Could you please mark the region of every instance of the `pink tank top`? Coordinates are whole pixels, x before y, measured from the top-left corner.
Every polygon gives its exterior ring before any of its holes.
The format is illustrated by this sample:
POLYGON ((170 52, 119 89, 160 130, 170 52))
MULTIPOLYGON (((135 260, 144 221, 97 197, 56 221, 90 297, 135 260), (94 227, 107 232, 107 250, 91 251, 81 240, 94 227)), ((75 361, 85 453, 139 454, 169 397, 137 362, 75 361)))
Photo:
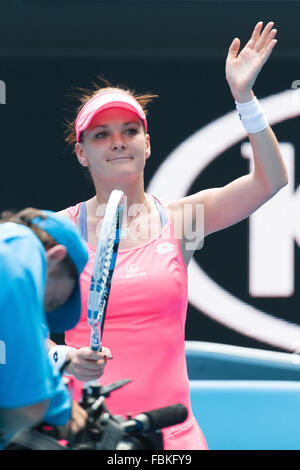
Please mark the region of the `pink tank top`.
MULTIPOLYGON (((188 417, 184 423, 163 429, 164 448, 169 450, 208 449, 204 437, 192 413, 189 392, 189 382, 186 365, 185 350, 185 324, 188 298, 187 287, 187 273, 182 256, 180 246, 175 236, 173 225, 168 221, 162 229, 160 235, 142 246, 126 249, 119 249, 107 309, 102 340, 102 344, 111 350, 113 359, 107 362, 104 374, 99 381, 104 386, 118 380, 131 378, 132 382, 113 392, 106 401, 107 407, 111 413, 125 416, 129 413, 133 416, 145 411, 179 403, 184 404, 188 410, 188 417)), ((95 246, 88 244, 89 260, 81 276, 82 311, 80 320, 74 329, 66 332, 65 337, 67 345, 77 348, 90 345, 90 328, 87 322, 87 308, 89 291, 96 250, 95 246)), ((83 383, 74 380, 74 399, 79 401, 83 383)), ((74 222, 82 203, 67 209, 74 222)))

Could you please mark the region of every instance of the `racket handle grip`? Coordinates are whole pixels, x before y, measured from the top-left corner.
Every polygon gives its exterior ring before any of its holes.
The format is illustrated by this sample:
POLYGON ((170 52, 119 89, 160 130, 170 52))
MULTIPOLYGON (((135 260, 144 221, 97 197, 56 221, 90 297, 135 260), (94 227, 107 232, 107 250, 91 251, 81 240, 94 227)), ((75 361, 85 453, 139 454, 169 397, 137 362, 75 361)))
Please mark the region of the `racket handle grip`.
POLYGON ((96 351, 100 351, 101 353, 102 349, 101 345, 97 346, 93 345, 92 347, 92 345, 90 346, 91 350, 96 351))
POLYGON ((90 347, 92 351, 102 351, 102 347, 101 340, 98 335, 93 335, 92 333, 91 338, 91 342, 90 347))
POLYGON ((101 351, 101 339, 100 332, 97 330, 99 329, 92 329, 90 339, 90 348, 94 351, 101 351))

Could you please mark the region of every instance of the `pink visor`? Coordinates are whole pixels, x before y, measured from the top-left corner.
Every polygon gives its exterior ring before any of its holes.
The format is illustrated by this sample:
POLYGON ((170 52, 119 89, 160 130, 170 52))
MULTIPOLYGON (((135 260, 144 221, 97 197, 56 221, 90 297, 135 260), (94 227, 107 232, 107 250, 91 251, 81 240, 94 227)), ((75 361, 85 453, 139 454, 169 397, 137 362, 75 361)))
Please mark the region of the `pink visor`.
POLYGON ((75 122, 76 136, 77 142, 79 142, 81 133, 88 128, 94 117, 100 112, 108 108, 117 107, 129 110, 135 113, 143 122, 145 132, 147 132, 147 123, 145 114, 139 103, 131 96, 121 91, 106 91, 100 93, 86 103, 81 110, 78 115, 75 122))

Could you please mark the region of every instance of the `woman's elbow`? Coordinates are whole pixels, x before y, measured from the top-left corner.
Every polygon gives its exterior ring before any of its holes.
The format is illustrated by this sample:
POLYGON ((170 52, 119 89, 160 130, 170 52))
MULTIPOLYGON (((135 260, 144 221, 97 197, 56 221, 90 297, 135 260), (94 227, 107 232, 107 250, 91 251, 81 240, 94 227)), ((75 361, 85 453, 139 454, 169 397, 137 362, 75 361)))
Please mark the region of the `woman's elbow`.
POLYGON ((272 173, 267 176, 267 178, 265 174, 261 181, 266 190, 270 197, 271 196, 272 196, 279 192, 279 191, 287 185, 289 181, 287 169, 284 165, 280 170, 274 170, 273 175, 272 173))
POLYGON ((277 184, 277 188, 276 192, 277 192, 287 185, 289 181, 289 180, 287 172, 284 172, 284 173, 280 179, 277 184))

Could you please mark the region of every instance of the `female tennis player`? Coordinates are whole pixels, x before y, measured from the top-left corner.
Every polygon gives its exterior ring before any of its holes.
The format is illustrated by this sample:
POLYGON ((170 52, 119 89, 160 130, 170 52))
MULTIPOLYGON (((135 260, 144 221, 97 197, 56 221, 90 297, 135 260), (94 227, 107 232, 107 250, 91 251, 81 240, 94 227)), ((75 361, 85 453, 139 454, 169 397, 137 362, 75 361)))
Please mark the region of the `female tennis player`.
MULTIPOLYGON (((96 378, 80 359, 80 351, 89 345, 90 331, 87 321, 87 303, 99 230, 103 214, 100 210, 114 188, 122 190, 127 198, 127 217, 123 223, 123 237, 120 243, 103 333, 103 343, 111 349, 114 359, 108 363, 101 382, 105 385, 121 378, 131 378, 133 382, 110 395, 107 404, 112 414, 136 413, 181 402, 188 408, 189 414, 186 422, 164 430, 164 449, 207 449, 206 441, 192 414, 189 395, 189 386, 185 356, 184 332, 188 299, 187 286, 187 266, 194 252, 186 247, 186 228, 192 227, 195 220, 197 204, 203 204, 205 213, 204 236, 244 220, 287 184, 287 174, 275 135, 269 126, 262 109, 252 90, 257 76, 268 59, 276 43, 272 21, 265 26, 260 21, 255 27, 249 41, 240 52, 240 40, 235 38, 229 48, 226 64, 226 78, 242 121, 248 133, 253 152, 255 165, 252 172, 233 181, 224 187, 205 190, 179 200, 165 203, 144 191, 144 169, 146 161, 150 156, 150 138, 147 132, 146 105, 151 101, 152 95, 138 96, 133 92, 120 88, 106 87, 83 96, 76 119, 67 138, 68 143, 75 144, 75 151, 80 164, 89 170, 95 189, 95 197, 60 212, 72 219, 86 236, 89 249, 89 262, 81 277, 83 303, 81 320, 74 329, 66 333, 66 343, 72 348, 67 353, 71 363, 68 370, 80 381, 96 378), (187 204, 192 206, 193 211, 183 211, 187 204)), ((83 384, 77 382, 77 399, 83 384)))

